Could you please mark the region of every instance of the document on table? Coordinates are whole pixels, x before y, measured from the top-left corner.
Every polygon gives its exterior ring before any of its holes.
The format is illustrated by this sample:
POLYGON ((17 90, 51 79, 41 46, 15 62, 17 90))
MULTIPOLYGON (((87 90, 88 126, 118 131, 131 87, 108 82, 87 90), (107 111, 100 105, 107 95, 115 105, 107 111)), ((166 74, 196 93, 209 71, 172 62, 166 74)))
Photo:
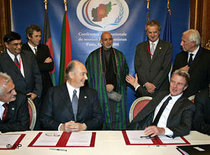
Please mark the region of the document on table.
POLYGON ((159 136, 159 139, 163 142, 161 143, 168 144, 174 144, 172 143, 185 144, 186 143, 183 138, 182 140, 182 137, 178 137, 172 138, 165 136, 159 136))
POLYGON ((178 145, 182 144, 182 145, 186 144, 190 144, 184 137, 180 137, 172 138, 166 136, 162 136, 150 137, 145 135, 143 130, 125 130, 127 131, 122 131, 123 136, 125 141, 127 145, 178 145))
POLYGON ((67 146, 90 146, 92 136, 92 132, 72 132, 72 133, 67 143, 67 146))
POLYGON ((80 132, 68 132, 70 133, 64 132, 43 132, 39 132, 37 135, 28 146, 31 147, 94 147, 96 132, 82 131, 80 132))
POLYGON ((0 143, 0 149, 14 149, 20 146, 21 145, 19 145, 22 139, 24 138, 25 134, 0 134, 0 140, 1 138, 0 143))
POLYGON ((54 132, 50 133, 42 133, 40 136, 33 145, 36 146, 45 146, 43 145, 52 146, 57 146, 55 145, 59 142, 58 141, 60 138, 63 132, 54 132))
POLYGON ((153 144, 153 141, 151 139, 141 138, 141 136, 145 136, 144 131, 128 131, 127 129, 126 133, 128 137, 130 144, 153 144))

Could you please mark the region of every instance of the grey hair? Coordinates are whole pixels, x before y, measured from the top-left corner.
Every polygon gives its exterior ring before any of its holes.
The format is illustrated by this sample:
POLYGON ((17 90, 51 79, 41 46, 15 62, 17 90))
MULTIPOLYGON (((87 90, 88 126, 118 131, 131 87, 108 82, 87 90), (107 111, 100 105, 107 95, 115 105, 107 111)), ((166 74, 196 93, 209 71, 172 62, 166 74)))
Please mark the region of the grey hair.
POLYGON ((190 29, 188 30, 182 33, 184 34, 182 35, 189 34, 189 38, 188 38, 190 42, 191 42, 195 41, 196 45, 200 45, 200 37, 201 39, 200 34, 197 30, 193 29, 190 29))
POLYGON ((0 94, 1 96, 4 92, 5 86, 12 80, 10 76, 8 74, 1 72, 0 73, 0 94))

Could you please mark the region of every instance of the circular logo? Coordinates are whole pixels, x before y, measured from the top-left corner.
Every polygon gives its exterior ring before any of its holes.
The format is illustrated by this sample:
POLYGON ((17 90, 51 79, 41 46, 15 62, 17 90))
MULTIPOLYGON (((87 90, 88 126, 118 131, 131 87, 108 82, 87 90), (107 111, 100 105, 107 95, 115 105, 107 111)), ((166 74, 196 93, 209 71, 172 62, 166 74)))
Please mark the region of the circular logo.
POLYGON ((85 26, 90 29, 98 31, 107 31, 116 29, 121 26, 125 23, 129 15, 129 9, 127 3, 123 0, 81 0, 78 5, 77 8, 77 16, 80 22, 85 26))

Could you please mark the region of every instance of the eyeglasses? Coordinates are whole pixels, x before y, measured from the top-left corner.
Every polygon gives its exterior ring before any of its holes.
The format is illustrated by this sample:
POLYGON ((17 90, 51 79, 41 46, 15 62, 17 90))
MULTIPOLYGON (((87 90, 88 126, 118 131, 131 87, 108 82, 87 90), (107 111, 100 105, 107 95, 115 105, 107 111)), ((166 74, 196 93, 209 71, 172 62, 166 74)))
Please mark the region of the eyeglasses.
POLYGON ((22 46, 22 43, 10 43, 10 45, 14 46, 18 46, 18 45, 22 46))

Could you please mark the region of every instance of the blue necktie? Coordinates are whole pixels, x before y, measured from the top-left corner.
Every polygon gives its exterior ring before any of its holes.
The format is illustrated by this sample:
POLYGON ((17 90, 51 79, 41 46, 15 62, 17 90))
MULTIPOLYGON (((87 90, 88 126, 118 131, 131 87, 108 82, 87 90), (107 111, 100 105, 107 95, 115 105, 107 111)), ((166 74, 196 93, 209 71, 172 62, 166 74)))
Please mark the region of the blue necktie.
POLYGON ((77 92, 74 88, 72 100, 72 105, 74 117, 75 121, 76 121, 77 112, 78 106, 78 98, 76 94, 77 92))

